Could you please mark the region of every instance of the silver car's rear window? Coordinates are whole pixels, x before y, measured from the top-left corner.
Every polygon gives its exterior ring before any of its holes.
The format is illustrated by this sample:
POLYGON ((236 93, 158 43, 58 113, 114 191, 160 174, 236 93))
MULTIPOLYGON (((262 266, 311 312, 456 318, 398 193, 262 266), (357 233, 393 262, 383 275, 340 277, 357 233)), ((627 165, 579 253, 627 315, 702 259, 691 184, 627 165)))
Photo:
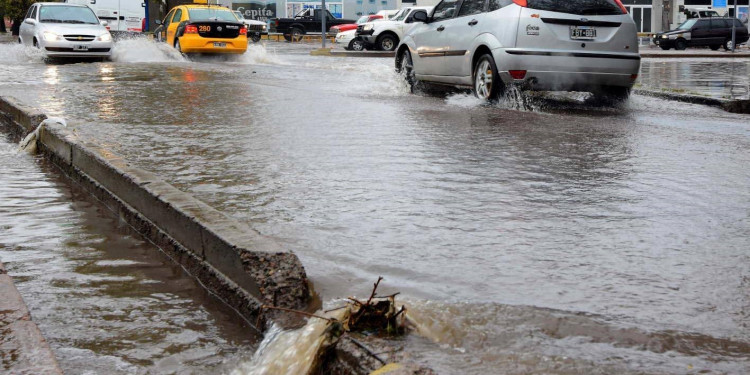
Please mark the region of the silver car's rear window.
POLYGON ((77 6, 51 5, 49 6, 42 6, 39 13, 39 21, 45 23, 61 23, 84 24, 98 24, 99 22, 97 18, 91 9, 87 7, 77 6))
POLYGON ((527 4, 528 8, 566 13, 578 15, 621 15, 623 12, 615 0, 528 0, 527 4))

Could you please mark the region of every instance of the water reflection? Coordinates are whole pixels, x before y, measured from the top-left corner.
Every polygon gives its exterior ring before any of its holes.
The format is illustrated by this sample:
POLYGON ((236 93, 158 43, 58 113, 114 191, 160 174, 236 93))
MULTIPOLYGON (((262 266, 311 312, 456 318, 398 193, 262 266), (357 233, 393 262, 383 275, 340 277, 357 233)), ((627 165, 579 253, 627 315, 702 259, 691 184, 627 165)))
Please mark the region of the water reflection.
POLYGON ((682 59, 677 60, 643 59, 638 83, 647 88, 682 93, 703 95, 718 98, 743 99, 750 99, 750 61, 743 59, 689 60, 682 59))
POLYGON ((245 352, 252 352, 257 341, 254 331, 230 309, 217 301, 167 257, 141 238, 86 193, 74 188, 47 163, 18 152, 15 145, 2 140, 0 144, 0 200, 4 203, 0 213, 0 227, 4 228, 1 239, 0 255, 29 306, 33 319, 37 322, 66 373, 132 374, 137 373, 193 373, 220 372, 224 365, 245 352))

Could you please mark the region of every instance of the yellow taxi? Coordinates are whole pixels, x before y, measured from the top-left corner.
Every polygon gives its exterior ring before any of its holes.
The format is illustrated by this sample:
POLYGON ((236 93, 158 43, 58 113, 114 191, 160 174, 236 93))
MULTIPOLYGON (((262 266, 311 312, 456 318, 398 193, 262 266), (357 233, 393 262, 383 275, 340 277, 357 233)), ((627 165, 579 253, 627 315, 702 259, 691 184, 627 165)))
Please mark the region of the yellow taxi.
POLYGON ((183 53, 207 53, 211 54, 226 53, 241 54, 247 51, 247 27, 237 19, 230 9, 221 6, 211 5, 191 4, 193 5, 182 5, 172 8, 163 21, 157 21, 158 27, 155 33, 157 39, 167 43, 183 53))

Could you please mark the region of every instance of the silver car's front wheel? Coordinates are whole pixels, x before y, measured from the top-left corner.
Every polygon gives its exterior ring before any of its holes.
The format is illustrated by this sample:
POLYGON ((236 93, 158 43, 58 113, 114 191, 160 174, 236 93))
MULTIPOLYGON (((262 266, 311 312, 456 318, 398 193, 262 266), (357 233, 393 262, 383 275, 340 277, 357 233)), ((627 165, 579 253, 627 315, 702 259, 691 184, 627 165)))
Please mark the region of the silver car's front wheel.
POLYGON ((480 57, 475 66, 474 73, 474 94, 479 98, 487 101, 491 101, 497 98, 502 89, 503 84, 499 78, 495 62, 492 56, 488 54, 485 54, 480 57))
POLYGON ((398 67, 398 71, 407 83, 409 86, 411 92, 414 92, 414 88, 416 83, 416 79, 415 74, 413 68, 413 63, 412 59, 411 54, 408 48, 401 53, 398 67))

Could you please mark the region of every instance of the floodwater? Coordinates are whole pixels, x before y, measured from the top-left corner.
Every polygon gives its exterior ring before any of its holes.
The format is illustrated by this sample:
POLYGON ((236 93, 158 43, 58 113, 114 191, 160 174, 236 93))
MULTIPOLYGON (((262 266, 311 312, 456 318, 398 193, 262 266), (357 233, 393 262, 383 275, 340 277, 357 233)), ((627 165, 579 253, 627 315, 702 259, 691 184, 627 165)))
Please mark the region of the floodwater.
POLYGON ((750 116, 731 114, 712 108, 636 96, 622 109, 590 107, 580 95, 538 98, 487 106, 466 94, 412 95, 393 72, 391 59, 307 57, 305 47, 276 44, 253 48, 240 58, 187 61, 145 41, 128 41, 110 63, 45 65, 20 47, 5 46, 9 69, 1 71, 0 95, 13 95, 56 116, 64 116, 80 136, 98 142, 142 168, 158 173, 167 181, 275 239, 298 254, 324 300, 366 294, 378 275, 385 276, 384 291, 401 291, 415 317, 431 328, 431 337, 410 336, 404 343, 415 359, 447 374, 530 373, 747 373, 750 369, 750 253, 750 116))
POLYGON ((750 99, 750 59, 741 59, 728 58, 704 59, 643 59, 641 71, 638 83, 644 88, 671 93, 699 95, 723 99, 750 99))
POLYGON ((233 361, 237 362, 257 345, 258 336, 235 312, 210 295, 193 279, 154 246, 135 234, 113 214, 58 172, 50 163, 21 151, 3 136, 0 142, 0 258, 12 276, 30 311, 66 374, 201 374, 220 371, 233 361))

